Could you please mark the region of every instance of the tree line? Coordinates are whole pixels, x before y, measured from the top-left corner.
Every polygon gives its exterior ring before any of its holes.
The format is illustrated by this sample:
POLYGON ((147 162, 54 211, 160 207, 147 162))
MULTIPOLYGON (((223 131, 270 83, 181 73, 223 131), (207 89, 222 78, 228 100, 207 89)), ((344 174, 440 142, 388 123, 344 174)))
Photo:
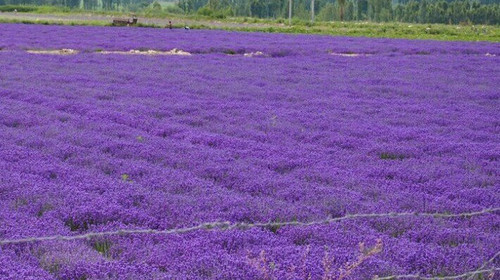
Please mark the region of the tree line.
POLYGON ((92 10, 124 11, 136 11, 147 8, 154 1, 150 0, 0 0, 0 5, 8 5, 19 10, 16 6, 22 5, 23 6, 54 6, 63 7, 71 9, 92 10))
MULTIPOLYGON (((305 20, 311 19, 311 7, 314 7, 315 20, 324 21, 366 21, 385 22, 394 21, 414 23, 434 23, 455 24, 464 23, 500 25, 500 7, 499 0, 358 0, 224 0, 178 0, 175 5, 171 5, 167 8, 168 12, 188 14, 196 14, 220 18, 238 16, 277 19, 287 18, 290 1, 292 5, 292 14, 294 18, 305 20)), ((90 10, 106 10, 137 11, 147 9, 164 10, 158 2, 151 0, 0 0, 0 5, 52 5, 90 10)))
MULTIPOLYGON (((314 0, 314 9, 315 19, 323 21, 367 21, 384 22, 395 21, 415 23, 432 23, 455 24, 463 23, 486 24, 500 24, 500 3, 487 0, 482 3, 478 1, 460 0, 449 1, 443 0, 326 0, 314 0)), ((239 16, 265 18, 284 18, 288 17, 289 0, 179 0, 178 6, 186 13, 196 13, 211 16, 239 16)), ((311 18, 311 0, 292 0, 292 11, 293 17, 305 20, 311 18)))

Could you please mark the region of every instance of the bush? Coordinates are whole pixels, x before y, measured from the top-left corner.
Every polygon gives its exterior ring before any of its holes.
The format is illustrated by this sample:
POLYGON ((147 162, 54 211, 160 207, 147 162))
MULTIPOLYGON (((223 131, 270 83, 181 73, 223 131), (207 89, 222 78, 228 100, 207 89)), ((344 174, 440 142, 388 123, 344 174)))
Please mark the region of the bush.
POLYGON ((212 18, 223 19, 229 16, 233 16, 233 12, 231 8, 230 7, 223 9, 225 10, 215 11, 210 8, 211 7, 205 6, 199 9, 198 8, 197 14, 203 16, 211 17, 212 18))
POLYGON ((178 14, 184 14, 184 11, 179 7, 175 5, 171 5, 173 6, 168 6, 164 9, 167 13, 178 14))
POLYGON ((64 12, 70 12, 71 10, 71 9, 67 7, 53 6, 39 6, 37 7, 36 8, 36 12, 39 13, 47 13, 64 12))
POLYGON ((210 7, 205 6, 203 7, 199 9, 198 8, 197 14, 200 15, 205 16, 212 17, 214 13, 214 11, 209 8, 210 7))

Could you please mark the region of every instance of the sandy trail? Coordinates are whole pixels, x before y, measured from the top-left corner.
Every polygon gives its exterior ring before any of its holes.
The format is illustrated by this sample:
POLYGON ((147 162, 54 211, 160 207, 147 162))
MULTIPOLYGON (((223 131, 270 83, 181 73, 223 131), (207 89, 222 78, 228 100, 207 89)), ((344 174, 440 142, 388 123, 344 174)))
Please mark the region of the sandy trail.
MULTIPOLYGON (((9 12, 0 12, 0 19, 25 20, 51 21, 64 23, 77 22, 84 22, 99 21, 111 24, 113 19, 119 16, 104 15, 86 14, 56 15, 52 14, 17 13, 9 12)), ((218 28, 216 27, 222 28, 226 27, 231 28, 258 27, 262 28, 276 26, 276 25, 257 23, 232 23, 213 20, 196 20, 173 18, 149 18, 139 17, 138 23, 149 25, 150 24, 161 26, 167 26, 170 20, 175 25, 198 25, 202 24, 211 27, 218 28)))

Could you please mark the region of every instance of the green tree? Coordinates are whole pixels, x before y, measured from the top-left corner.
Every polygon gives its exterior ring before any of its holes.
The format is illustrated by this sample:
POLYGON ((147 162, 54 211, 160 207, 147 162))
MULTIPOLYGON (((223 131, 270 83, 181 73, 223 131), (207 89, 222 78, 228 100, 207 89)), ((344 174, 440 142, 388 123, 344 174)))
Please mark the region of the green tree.
POLYGON ((335 16, 335 6, 331 3, 327 3, 320 11, 317 17, 319 21, 330 21, 334 20, 335 16))
POLYGON ((339 6, 340 11, 339 13, 340 17, 340 21, 343 21, 344 19, 344 9, 346 4, 346 0, 337 0, 337 2, 339 6))
POLYGON ((420 3, 420 5, 418 15, 418 22, 423 23, 428 22, 428 8, 429 10, 428 4, 426 0, 422 0, 420 3))
POLYGON ((161 5, 158 1, 154 1, 152 4, 152 9, 157 11, 161 11, 162 10, 162 6, 161 5))

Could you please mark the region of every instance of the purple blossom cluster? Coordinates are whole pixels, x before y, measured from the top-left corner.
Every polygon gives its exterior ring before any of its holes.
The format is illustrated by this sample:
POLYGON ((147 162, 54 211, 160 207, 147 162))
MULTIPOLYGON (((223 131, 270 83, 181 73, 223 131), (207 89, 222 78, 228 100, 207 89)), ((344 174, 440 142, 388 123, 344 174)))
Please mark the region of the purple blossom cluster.
MULTIPOLYGON (((71 235, 119 229, 165 229, 186 227, 214 221, 246 222, 310 221, 359 213, 417 212, 462 213, 500 206, 499 155, 500 44, 422 41, 212 31, 1 24, 0 29, 0 225, 0 240, 53 235, 71 235), (192 56, 101 55, 93 51, 143 49, 168 50, 175 48, 191 52, 192 56), (80 53, 68 56, 29 54, 23 49, 59 49, 64 48, 78 49, 80 53), (331 52, 372 54, 355 57, 335 56, 331 52), (246 57, 241 54, 258 50, 270 56, 246 57)), ((500 250, 500 212, 465 218, 400 217, 364 218, 308 227, 277 227, 189 232, 184 234, 107 236, 81 240, 0 245, 0 279, 322 279, 333 279, 360 256, 359 243, 371 248, 380 238, 384 249, 358 266, 346 279, 369 279, 397 274, 454 275, 476 269, 500 250)), ((500 262, 497 258, 490 265, 498 267, 500 262)))
POLYGON ((240 32, 196 30, 145 28, 128 28, 124 27, 106 28, 94 26, 46 26, 42 28, 38 25, 1 24, 0 29, 0 48, 11 49, 60 49, 67 48, 90 52, 101 50, 109 51, 114 50, 127 51, 131 49, 160 50, 170 50, 174 48, 199 54, 218 53, 240 54, 260 51, 275 57, 298 55, 302 56, 323 54, 327 52, 373 54, 393 56, 398 55, 428 55, 432 54, 469 55, 500 55, 500 44, 485 42, 442 42, 419 40, 399 40, 380 38, 363 38, 320 36, 322 35, 288 34, 245 33, 240 32))

